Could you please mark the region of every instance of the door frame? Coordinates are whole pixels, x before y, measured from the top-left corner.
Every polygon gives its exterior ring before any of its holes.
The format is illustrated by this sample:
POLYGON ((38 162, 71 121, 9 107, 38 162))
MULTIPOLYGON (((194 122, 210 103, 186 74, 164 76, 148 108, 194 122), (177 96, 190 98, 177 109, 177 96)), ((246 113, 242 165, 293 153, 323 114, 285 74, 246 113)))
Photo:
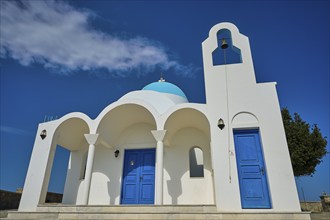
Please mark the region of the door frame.
POLYGON ((123 159, 122 164, 122 174, 121 179, 122 179, 121 183, 120 194, 120 199, 119 204, 122 205, 139 205, 144 204, 146 203, 127 204, 123 204, 122 202, 123 198, 123 194, 124 188, 123 190, 124 184, 125 169, 126 157, 126 152, 129 151, 138 151, 153 150, 154 152, 154 162, 155 160, 154 169, 154 181, 153 188, 154 186, 153 193, 153 203, 149 204, 145 204, 147 205, 151 205, 154 204, 156 197, 155 191, 156 187, 156 148, 126 148, 128 149, 124 149, 123 159))

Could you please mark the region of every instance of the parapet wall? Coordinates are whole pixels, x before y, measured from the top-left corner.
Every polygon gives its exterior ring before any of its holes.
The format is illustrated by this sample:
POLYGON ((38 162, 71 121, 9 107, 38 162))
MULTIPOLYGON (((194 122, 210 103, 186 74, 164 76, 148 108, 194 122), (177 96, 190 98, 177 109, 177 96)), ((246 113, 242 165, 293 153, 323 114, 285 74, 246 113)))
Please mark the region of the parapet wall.
MULTIPOLYGON (((0 190, 0 210, 18 209, 19 204, 21 197, 21 191, 19 192, 13 192, 2 190, 0 190)), ((61 203, 63 194, 48 192, 46 198, 46 203, 61 203)))
POLYGON ((300 202, 301 207, 302 211, 319 212, 330 212, 330 195, 323 194, 325 195, 320 196, 321 201, 315 202, 317 201, 310 201, 300 202))
POLYGON ((0 210, 15 209, 17 209, 18 208, 21 196, 21 194, 19 193, 2 190, 0 190, 0 210))
POLYGON ((305 202, 300 202, 301 207, 302 211, 317 212, 321 212, 322 210, 322 205, 320 201, 307 201, 305 202))

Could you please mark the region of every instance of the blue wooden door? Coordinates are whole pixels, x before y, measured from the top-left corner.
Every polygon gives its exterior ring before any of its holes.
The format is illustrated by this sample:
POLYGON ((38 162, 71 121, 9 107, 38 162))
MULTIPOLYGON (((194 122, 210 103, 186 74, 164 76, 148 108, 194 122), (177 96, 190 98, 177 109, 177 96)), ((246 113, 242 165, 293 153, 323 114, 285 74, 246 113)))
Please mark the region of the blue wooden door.
POLYGON ((137 150, 125 150, 123 176, 121 198, 121 204, 154 204, 154 196, 155 174, 155 149, 141 149, 137 150))
POLYGON ((266 170, 265 169, 263 155, 260 142, 259 134, 259 130, 241 130, 239 131, 234 131, 234 138, 239 181, 240 188, 240 192, 242 207, 244 209, 264 208, 266 209, 271 207, 268 189, 267 178, 266 170))

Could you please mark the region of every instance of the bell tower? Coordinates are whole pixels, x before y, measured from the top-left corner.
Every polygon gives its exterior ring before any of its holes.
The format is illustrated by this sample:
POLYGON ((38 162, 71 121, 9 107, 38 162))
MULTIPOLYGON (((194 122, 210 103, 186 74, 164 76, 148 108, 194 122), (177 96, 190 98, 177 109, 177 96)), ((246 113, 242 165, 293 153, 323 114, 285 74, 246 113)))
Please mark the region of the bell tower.
POLYGON ((232 119, 237 112, 249 110, 249 101, 247 97, 251 97, 250 92, 255 89, 256 85, 255 75, 252 60, 248 38, 240 33, 237 27, 230 23, 219 23, 210 29, 209 36, 202 44, 204 73, 205 83, 206 104, 210 122, 212 158, 212 164, 214 172, 214 184, 222 187, 216 188, 216 204, 222 209, 229 210, 235 207, 240 208, 238 185, 236 166, 234 156, 233 134, 232 119), (222 201, 223 195, 231 192, 234 198, 230 202, 222 201), (226 164, 225 168, 222 163, 226 164))
POLYGON ((238 86, 254 85, 256 82, 251 53, 248 37, 241 34, 236 26, 230 23, 224 22, 225 23, 220 23, 212 27, 209 33, 209 37, 202 43, 203 60, 206 95, 206 104, 218 106, 222 108, 226 105, 226 93, 230 90, 234 89, 238 86))
MULTIPOLYGON (((206 102, 209 114, 215 124, 214 128, 216 129, 214 138, 218 138, 223 135, 222 139, 230 140, 232 131, 230 129, 231 120, 237 112, 250 110, 250 99, 255 97, 256 86, 257 86, 250 48, 248 37, 241 34, 236 26, 230 23, 224 22, 216 25, 212 27, 209 33, 209 37, 202 43, 203 59, 205 86, 206 102), (218 134, 219 130, 218 128, 222 127, 222 132, 218 134)), ((231 143, 223 143, 227 146, 231 143)), ((212 131, 212 123, 211 128, 212 131)))

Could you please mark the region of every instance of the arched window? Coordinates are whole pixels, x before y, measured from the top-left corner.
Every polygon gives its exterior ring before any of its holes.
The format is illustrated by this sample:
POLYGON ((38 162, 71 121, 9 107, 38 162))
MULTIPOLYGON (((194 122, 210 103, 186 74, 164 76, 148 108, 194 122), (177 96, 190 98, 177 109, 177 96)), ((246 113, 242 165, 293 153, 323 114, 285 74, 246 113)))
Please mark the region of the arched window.
POLYGON ((204 167, 203 156, 203 152, 201 148, 197 147, 194 147, 190 149, 189 154, 190 175, 190 177, 204 177, 204 167))

